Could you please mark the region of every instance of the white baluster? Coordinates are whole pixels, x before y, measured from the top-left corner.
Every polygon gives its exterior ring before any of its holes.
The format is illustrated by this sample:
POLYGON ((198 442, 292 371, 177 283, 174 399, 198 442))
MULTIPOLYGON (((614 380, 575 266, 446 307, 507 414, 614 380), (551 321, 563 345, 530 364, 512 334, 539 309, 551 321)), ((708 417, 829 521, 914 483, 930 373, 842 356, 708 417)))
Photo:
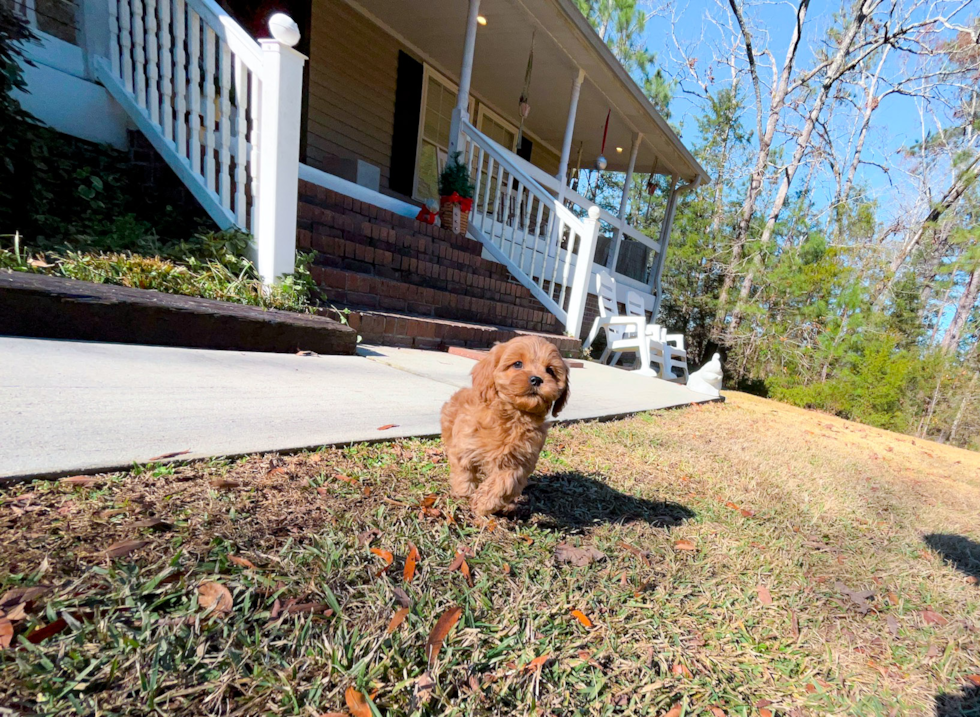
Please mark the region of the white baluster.
POLYGON ((477 146, 477 160, 475 169, 474 188, 473 196, 474 198, 474 212, 473 219, 476 220, 476 214, 479 210, 478 201, 481 186, 482 172, 482 166, 484 155, 483 149, 477 146))
MULTIPOLYGON (((599 228, 598 218, 600 213, 598 207, 593 206, 588 209, 588 216, 584 222, 584 231, 580 238, 579 248, 573 281, 572 289, 566 314, 565 330, 567 334, 577 338, 583 336, 581 331, 586 302, 592 278, 592 272, 599 228)), ((559 305, 564 308, 563 302, 559 305)))
POLYGON ((572 227, 569 227, 568 243, 565 253, 565 257, 562 278, 561 288, 559 296, 557 300, 558 305, 563 309, 565 308, 564 301, 569 283, 570 270, 572 262, 573 251, 577 234, 572 227))
MULTIPOLYGON (((529 276, 533 279, 535 272, 536 257, 538 248, 542 247, 546 248, 541 240, 540 229, 544 206, 544 202, 539 198, 537 198, 538 206, 536 217, 534 224, 533 243, 534 250, 532 254, 529 276)), ((543 275, 544 272, 543 267, 538 276, 543 275)), ((546 250, 545 255, 546 258, 546 250)))
POLYGON ((121 0, 120 34, 121 38, 122 76, 126 90, 131 94, 133 91, 133 75, 132 52, 133 45, 131 19, 131 13, 130 0, 121 0))
POLYGON ((190 152, 191 165, 194 173, 200 175, 201 171, 201 83, 200 62, 200 16, 191 8, 189 12, 190 26, 189 61, 190 71, 190 152))
POLYGON ((250 105, 251 130, 249 134, 249 139, 251 150, 249 165, 249 171, 252 208, 252 214, 249 227, 254 236, 258 224, 258 201, 261 192, 265 191, 265 187, 261 185, 260 178, 261 161, 259 155, 259 143, 261 136, 260 119, 262 115, 262 81, 257 72, 251 71, 250 76, 251 80, 250 105))
POLYGON ((216 174, 215 143, 215 115, 216 111, 215 78, 216 71, 215 56, 215 34, 208 24, 204 25, 204 67, 203 78, 205 94, 203 113, 204 123, 205 167, 204 173, 206 185, 212 191, 217 191, 216 174))
POLYGON ((498 168, 492 208, 490 236, 493 237, 498 224, 500 224, 500 231, 499 242, 495 242, 503 251, 504 231, 504 227, 503 222, 498 219, 499 210, 502 194, 502 187, 504 175, 504 168, 502 164, 498 162, 498 168))
POLYGON ((486 222, 491 212, 490 203, 490 193, 492 182, 492 170, 494 161, 492 156, 488 153, 484 153, 487 162, 486 183, 484 189, 484 196, 482 206, 482 216, 480 226, 481 231, 486 231, 486 222))
POLYGON ((155 124, 160 125, 159 92, 159 74, 158 63, 159 59, 158 40, 158 28, 156 0, 146 0, 145 5, 147 48, 147 77, 148 105, 151 121, 155 124))
POLYGON ((146 110, 146 77, 145 54, 145 36, 143 16, 144 10, 141 0, 133 0, 133 33, 135 70, 135 93, 138 106, 146 110))
POLYGON ((219 118, 220 136, 220 175, 219 190, 222 206, 230 209, 230 186, 232 177, 231 173, 230 152, 231 108, 230 96, 232 87, 230 78, 231 74, 231 54, 227 43, 222 41, 220 45, 221 49, 220 60, 220 105, 221 113, 219 118))
MULTIPOLYGON (((523 229, 521 239, 521 259, 518 265, 525 272, 524 263, 527 250, 527 240, 530 227, 531 211, 533 196, 528 188, 521 186, 518 194, 519 224, 523 224, 523 229)), ((534 248, 532 243, 531 260, 533 266, 534 248)))
POLYGON ((236 133, 236 139, 235 206, 236 220, 239 227, 243 228, 247 226, 246 203, 246 195, 245 191, 246 179, 248 113, 249 73, 241 59, 236 54, 235 63, 236 133))
POLYGON ((161 120, 165 138, 169 141, 173 141, 174 137, 173 118, 173 90, 172 83, 173 65, 172 44, 173 40, 172 19, 171 14, 172 10, 170 0, 160 0, 159 4, 161 44, 160 53, 161 77, 161 120))
POLYGON ((187 55, 185 47, 185 41, 187 17, 185 9, 185 0, 175 0, 174 40, 175 48, 175 65, 176 133, 176 143, 179 154, 184 157, 188 157, 187 138, 187 96, 188 90, 186 66, 187 62, 187 55))
POLYGON ((107 0, 108 4, 110 39, 109 49, 111 68, 112 72, 115 77, 120 77, 120 46, 118 10, 118 0, 107 0))

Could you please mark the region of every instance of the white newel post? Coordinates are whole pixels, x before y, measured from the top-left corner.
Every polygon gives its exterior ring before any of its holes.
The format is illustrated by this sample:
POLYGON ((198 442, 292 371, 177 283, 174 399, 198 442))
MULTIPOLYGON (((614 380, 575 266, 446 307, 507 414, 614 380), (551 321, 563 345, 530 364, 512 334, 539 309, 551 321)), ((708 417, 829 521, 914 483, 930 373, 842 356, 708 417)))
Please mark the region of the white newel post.
POLYGON ((640 133, 634 132, 632 136, 631 151, 623 188, 620 206, 618 215, 619 225, 616 229, 613 240, 608 267, 612 272, 616 271, 622 238, 622 226, 624 225, 630 191, 634 173, 636 161, 642 137, 640 133))
POLYGON ((469 0, 467 23, 465 30, 464 47, 456 106, 452 114, 448 151, 450 155, 459 149, 461 124, 464 120, 468 121, 469 94, 471 82, 478 22, 480 0, 469 0))
POLYGON ((600 211, 597 206, 591 206, 588 211, 588 215, 584 222, 584 232, 580 238, 580 243, 575 262, 574 273, 566 316, 565 333, 578 339, 581 335, 581 331, 586 303, 592 278, 592 272, 599 228, 598 222, 600 211))
POLYGON ((117 0, 95 0, 82 3, 80 23, 81 27, 81 44, 83 48, 86 72, 90 78, 95 78, 93 63, 94 59, 98 57, 109 58, 113 68, 117 73, 119 63, 118 54, 111 50, 110 41, 112 22, 116 24, 115 34, 118 38, 118 19, 117 0))
POLYGON ((556 176, 559 181, 561 192, 567 186, 568 174, 568 168, 576 118, 581 89, 585 76, 584 70, 579 69, 572 86, 568 114, 561 152, 558 172, 556 176))
POLYGON ((299 39, 298 30, 283 27, 280 20, 278 27, 270 20, 270 29, 276 39, 260 41, 263 59, 258 162, 256 182, 257 200, 257 229, 255 233, 257 268, 264 282, 268 284, 281 276, 293 273, 295 265, 296 232, 303 68, 306 57, 292 48, 299 39))

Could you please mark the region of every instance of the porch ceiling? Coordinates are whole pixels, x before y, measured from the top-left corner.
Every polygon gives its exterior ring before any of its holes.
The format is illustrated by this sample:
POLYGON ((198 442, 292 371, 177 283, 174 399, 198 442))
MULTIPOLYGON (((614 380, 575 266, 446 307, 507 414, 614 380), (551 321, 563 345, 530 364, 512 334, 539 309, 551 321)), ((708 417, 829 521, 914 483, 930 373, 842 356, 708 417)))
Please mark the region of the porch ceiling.
MULTIPOLYGON (((687 182, 707 175, 618 62, 570 0, 481 0, 480 11, 488 23, 478 28, 472 82, 472 94, 517 125, 519 97, 522 89, 532 31, 537 28, 530 93, 531 112, 525 124, 529 133, 559 153, 562 145, 572 83, 579 67, 586 73, 579 104, 569 169, 576 167, 580 145, 583 168, 591 168, 600 151, 607 111, 612 109, 605 152, 609 170, 626 171, 633 131, 644 134, 635 171, 675 174, 687 182)), ((410 3, 403 0, 355 0, 352 4, 421 53, 423 58, 454 81, 458 81, 468 4, 465 0, 430 0, 410 3)))

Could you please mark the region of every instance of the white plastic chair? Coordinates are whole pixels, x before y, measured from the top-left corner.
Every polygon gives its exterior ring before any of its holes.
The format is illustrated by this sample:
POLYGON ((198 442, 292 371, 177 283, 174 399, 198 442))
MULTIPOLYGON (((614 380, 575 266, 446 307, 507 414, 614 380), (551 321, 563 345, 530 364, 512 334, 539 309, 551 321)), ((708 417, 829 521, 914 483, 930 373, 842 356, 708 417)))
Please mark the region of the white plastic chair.
MULTIPOLYGON (((664 328, 655 323, 647 323, 647 335, 650 340, 651 348, 651 356, 654 363, 659 365, 661 369, 659 374, 662 379, 673 381, 686 381, 688 377, 687 359, 683 334, 668 334, 664 328), (680 368, 683 374, 679 377, 674 374, 673 368, 680 368)), ((627 295, 627 312, 631 315, 646 317, 646 311, 644 301, 638 293, 631 291, 627 295)))
POLYGON ((586 350, 593 342, 602 328, 605 332, 606 347, 599 359, 599 363, 604 363, 611 353, 615 354, 614 365, 623 351, 638 354, 640 365, 638 371, 641 375, 656 376, 657 374, 651 367, 651 344, 647 337, 646 317, 618 315, 615 279, 605 271, 596 273, 595 284, 600 314, 595 320, 583 346, 586 350))

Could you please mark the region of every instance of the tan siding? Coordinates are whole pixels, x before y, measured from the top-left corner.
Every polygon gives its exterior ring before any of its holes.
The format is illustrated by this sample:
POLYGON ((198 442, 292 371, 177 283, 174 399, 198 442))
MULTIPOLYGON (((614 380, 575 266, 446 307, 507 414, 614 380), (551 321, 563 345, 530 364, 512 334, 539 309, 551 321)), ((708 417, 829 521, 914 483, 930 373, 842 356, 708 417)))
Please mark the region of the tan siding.
POLYGON ((312 18, 307 146, 308 160, 312 166, 321 166, 332 158, 365 160, 381 168, 381 188, 388 188, 397 77, 399 43, 341 0, 313 0, 312 18))
POLYGON ((556 175, 558 171, 560 160, 560 156, 539 142, 534 142, 531 153, 531 163, 551 175, 556 175))

